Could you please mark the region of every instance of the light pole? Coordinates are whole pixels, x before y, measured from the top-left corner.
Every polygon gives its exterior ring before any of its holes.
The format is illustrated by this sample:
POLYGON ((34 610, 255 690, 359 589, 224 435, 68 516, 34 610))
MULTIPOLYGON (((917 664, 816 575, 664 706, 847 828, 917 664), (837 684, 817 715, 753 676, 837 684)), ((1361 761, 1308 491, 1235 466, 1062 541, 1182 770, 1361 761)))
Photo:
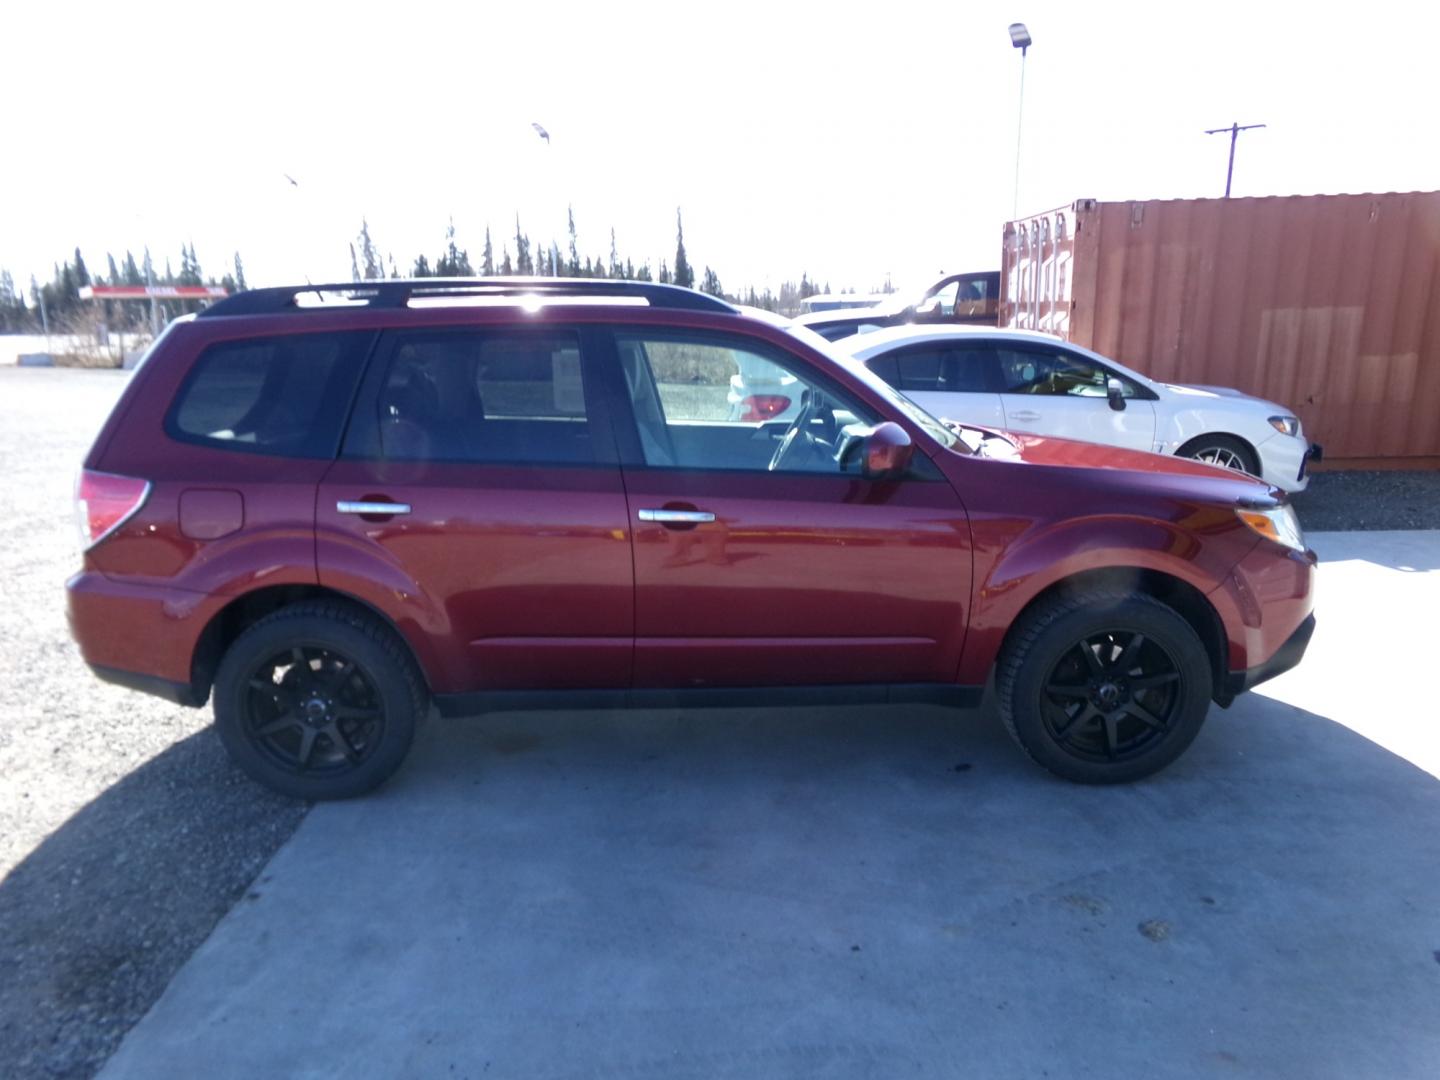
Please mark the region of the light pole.
POLYGON ((1024 86, 1025 76, 1025 64, 1028 48, 1032 43, 1032 38, 1024 23, 1010 23, 1009 30, 1012 46, 1021 50, 1022 59, 1020 73, 1019 104, 1017 122, 1017 141, 1014 188, 1014 200, 1012 210, 1012 218, 1018 218, 1018 201, 1023 121, 1024 86))

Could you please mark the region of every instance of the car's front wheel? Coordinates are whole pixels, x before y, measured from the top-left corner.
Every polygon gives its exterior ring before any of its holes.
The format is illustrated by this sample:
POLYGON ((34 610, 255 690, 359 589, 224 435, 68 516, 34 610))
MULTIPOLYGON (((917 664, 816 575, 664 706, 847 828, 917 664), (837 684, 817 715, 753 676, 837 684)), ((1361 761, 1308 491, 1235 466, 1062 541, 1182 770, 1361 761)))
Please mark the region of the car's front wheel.
POLYGON ((307 800, 342 799, 366 793, 385 781, 403 762, 427 703, 422 682, 409 653, 391 629, 372 617, 343 603, 300 603, 272 613, 243 632, 225 653, 216 675, 214 709, 217 730, 232 759, 252 778, 283 794, 307 800))
POLYGON ((1234 437, 1220 434, 1213 434, 1198 437, 1181 446, 1176 455, 1206 462, 1211 464, 1256 476, 1260 476, 1260 464, 1253 450, 1242 441, 1234 437))
POLYGON ((1152 774, 1174 761, 1193 742, 1207 714, 1213 688, 1208 653, 1190 624, 1171 608, 1145 594, 1093 591, 1050 598, 1022 617, 1005 649, 997 673, 1000 714, 1010 734, 1032 759, 1064 779, 1095 784, 1129 782, 1152 774))

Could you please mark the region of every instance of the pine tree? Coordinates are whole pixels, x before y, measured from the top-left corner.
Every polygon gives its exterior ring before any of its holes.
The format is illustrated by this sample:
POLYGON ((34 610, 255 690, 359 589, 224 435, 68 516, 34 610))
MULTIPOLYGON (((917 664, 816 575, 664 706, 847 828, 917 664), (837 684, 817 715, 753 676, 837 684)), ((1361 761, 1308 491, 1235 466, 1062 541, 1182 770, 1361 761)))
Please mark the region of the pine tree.
POLYGON ((580 276, 580 264, 578 252, 577 233, 573 211, 573 205, 567 206, 568 220, 569 260, 566 272, 570 277, 580 276))
POLYGON ((500 272, 501 276, 509 277, 514 274, 514 269, 507 246, 501 248, 503 256, 500 268, 500 272))
MULTIPOLYGON (((137 264, 132 253, 127 250, 124 265, 124 284, 131 286, 140 286, 146 283, 145 275, 137 264)), ((148 250, 146 256, 146 263, 148 267, 148 250)))
POLYGON ((77 287, 90 285, 92 281, 79 247, 76 247, 74 252, 75 258, 75 279, 77 283, 77 287))
POLYGON ((452 216, 446 231, 446 249, 436 261, 434 276, 445 277, 473 276, 474 272, 469 260, 467 251, 458 249, 455 239, 455 228, 452 216))
POLYGON ((622 272, 622 267, 619 260, 616 242, 615 228, 611 227, 611 238, 608 272, 611 279, 619 279, 628 276, 622 272))
POLYGON ((694 274, 687 259, 683 236, 683 224, 680 210, 677 206, 677 243, 676 260, 674 272, 674 284, 688 288, 694 287, 694 274))
POLYGON ((362 228, 358 237, 360 244, 360 255, 359 267, 364 280, 378 280, 384 277, 383 268, 378 250, 372 239, 368 229, 368 220, 362 217, 362 228))
POLYGON ((672 283, 672 277, 666 261, 662 258, 660 266, 659 277, 659 283, 666 284, 672 283))
POLYGON ((493 276, 495 272, 493 256, 493 248, 488 223, 485 230, 485 241, 480 272, 482 276, 493 276))
POLYGON ((235 291, 240 292, 246 291, 248 287, 246 281, 242 260, 238 250, 234 255, 234 263, 235 291))
POLYGON ((717 297, 723 297, 723 291, 718 277, 710 267, 706 265, 701 286, 701 291, 717 297))
POLYGON ((118 285, 121 281, 120 271, 117 265, 113 254, 107 252, 107 282, 112 285, 118 285))
POLYGON ((651 282, 654 280, 649 262, 647 260, 633 275, 633 280, 641 282, 651 282))
POLYGON ((515 273, 520 276, 534 276, 534 264, 531 257, 530 248, 530 242, 528 236, 522 232, 518 212, 516 218, 516 232, 515 236, 517 247, 515 273))
POLYGON ((424 278, 433 276, 426 256, 422 253, 416 259, 413 267, 411 276, 414 278, 424 278))
POLYGON ((353 241, 349 246, 351 267, 352 282, 360 282, 361 276, 357 261, 356 253, 353 241))

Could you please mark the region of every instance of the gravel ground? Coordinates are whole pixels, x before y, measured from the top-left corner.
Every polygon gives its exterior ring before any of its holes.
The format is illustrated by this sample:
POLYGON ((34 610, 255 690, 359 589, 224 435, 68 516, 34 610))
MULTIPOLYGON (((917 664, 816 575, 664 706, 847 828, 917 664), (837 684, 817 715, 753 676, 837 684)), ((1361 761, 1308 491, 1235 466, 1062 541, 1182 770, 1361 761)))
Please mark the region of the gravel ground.
MULTIPOLYGON (((187 710, 99 683, 86 671, 67 633, 61 582, 78 567, 70 496, 74 470, 128 376, 117 372, 0 368, 0 579, 5 589, 0 611, 0 976, 0 1076, 17 1079, 91 1077, 164 988, 168 981, 299 824, 306 807, 264 792, 230 766, 209 726, 209 711, 187 710)), ((1295 503, 1307 529, 1440 528, 1440 472, 1319 473, 1295 503)))
POLYGON ((0 635, 0 1073, 8 1079, 91 1077, 223 914, 234 904, 303 817, 305 806, 270 795, 233 770, 209 727, 209 712, 184 709, 100 683, 84 667, 66 629, 62 583, 79 565, 70 493, 74 470, 125 381, 119 372, 0 368, 0 635))
POLYGON ((1294 497, 1293 501, 1304 528, 1313 531, 1382 530, 1440 529, 1440 470, 1416 471, 1376 471, 1319 472, 1313 475, 1308 489, 1294 497))

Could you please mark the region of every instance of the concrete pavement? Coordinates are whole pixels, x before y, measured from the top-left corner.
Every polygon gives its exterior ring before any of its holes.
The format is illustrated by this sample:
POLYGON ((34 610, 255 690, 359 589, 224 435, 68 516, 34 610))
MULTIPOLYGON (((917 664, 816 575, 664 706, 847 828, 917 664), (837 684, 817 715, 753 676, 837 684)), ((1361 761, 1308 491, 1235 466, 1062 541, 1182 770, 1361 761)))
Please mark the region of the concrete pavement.
POLYGON ((1321 534, 1321 623, 1306 665, 1212 717, 1192 750, 1160 778, 1127 788, 1088 789, 1055 781, 1026 763, 988 714, 890 708, 508 715, 430 724, 401 776, 372 799, 317 807, 112 1058, 101 1077, 720 1077, 1191 1076, 1432 1077, 1440 1073, 1440 779, 1430 678, 1440 597, 1440 534, 1321 534))

